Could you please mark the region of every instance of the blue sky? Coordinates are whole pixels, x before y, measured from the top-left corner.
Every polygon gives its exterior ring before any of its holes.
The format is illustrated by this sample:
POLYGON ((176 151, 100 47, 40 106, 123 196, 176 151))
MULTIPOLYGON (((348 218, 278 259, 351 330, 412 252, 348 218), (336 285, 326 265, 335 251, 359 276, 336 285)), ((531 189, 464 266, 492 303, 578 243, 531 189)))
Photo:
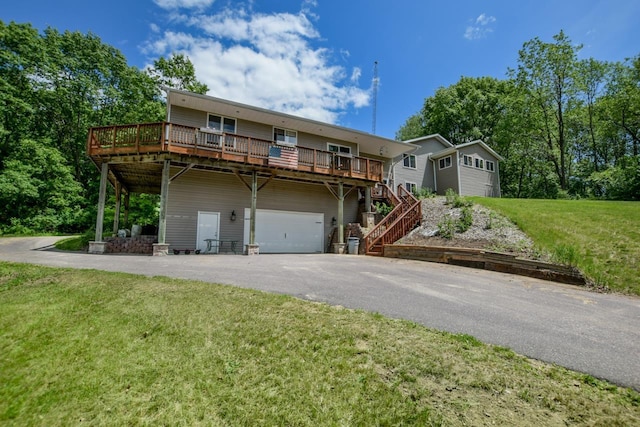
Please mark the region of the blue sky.
POLYGON ((508 68, 517 66, 518 51, 525 42, 535 37, 547 42, 562 29, 574 43, 584 45, 579 57, 617 62, 640 53, 640 0, 539 0, 535 1, 471 0, 436 1, 428 0, 363 1, 309 0, 232 1, 226 0, 19 0, 7 2, 0 9, 0 19, 4 21, 29 22, 41 31, 49 25, 60 30, 92 32, 124 53, 131 65, 143 68, 159 57, 176 52, 187 54, 195 64, 198 78, 209 86, 211 95, 308 117, 368 132, 372 131, 373 114, 372 85, 374 62, 378 61, 379 86, 377 101, 376 134, 391 138, 409 116, 419 111, 425 98, 432 95, 437 88, 452 85, 462 76, 489 76, 504 78, 508 68))

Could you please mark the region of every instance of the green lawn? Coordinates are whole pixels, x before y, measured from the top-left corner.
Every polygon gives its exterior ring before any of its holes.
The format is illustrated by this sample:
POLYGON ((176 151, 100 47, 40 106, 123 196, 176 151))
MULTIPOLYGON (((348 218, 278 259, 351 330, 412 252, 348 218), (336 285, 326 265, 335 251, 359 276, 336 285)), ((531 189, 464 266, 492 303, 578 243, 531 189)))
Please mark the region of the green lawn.
POLYGON ((558 367, 527 359, 504 348, 485 345, 470 336, 442 333, 405 321, 392 320, 378 315, 226 286, 156 277, 152 278, 87 270, 55 269, 22 264, 0 263, 0 425, 297 425, 301 426, 334 425, 640 425, 640 394, 558 367))
POLYGON ((471 198, 476 202, 495 210, 509 218, 531 237, 539 248, 556 256, 559 261, 575 265, 589 277, 596 285, 605 286, 617 292, 640 295, 640 202, 597 201, 579 200, 551 200, 471 198))

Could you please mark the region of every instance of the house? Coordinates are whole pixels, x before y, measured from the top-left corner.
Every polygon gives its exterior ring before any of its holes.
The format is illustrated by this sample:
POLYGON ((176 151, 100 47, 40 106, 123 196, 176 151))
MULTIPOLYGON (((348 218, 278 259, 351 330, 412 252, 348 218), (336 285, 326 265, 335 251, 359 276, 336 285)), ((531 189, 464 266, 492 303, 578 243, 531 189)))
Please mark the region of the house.
POLYGON ((439 134, 434 134, 406 141, 405 142, 418 147, 412 152, 405 153, 395 158, 390 169, 390 180, 393 185, 403 185, 407 190, 412 191, 422 188, 428 188, 437 193, 443 195, 449 188, 461 195, 471 195, 491 197, 500 197, 499 163, 503 158, 483 142, 479 140, 457 145, 452 144, 439 134))
POLYGON ((418 147, 408 144, 350 129, 218 98, 166 88, 166 122, 97 127, 89 130, 87 152, 101 173, 100 192, 95 239, 90 246, 91 253, 104 253, 108 245, 103 236, 106 186, 112 184, 116 194, 114 236, 119 229, 123 196, 126 219, 129 194, 134 193, 160 194, 160 217, 154 253, 165 254, 182 250, 205 252, 231 251, 248 253, 324 253, 331 242, 337 243, 335 250, 340 251, 345 242, 344 224, 359 221, 359 205, 370 211, 372 189, 382 181, 394 159, 418 147))

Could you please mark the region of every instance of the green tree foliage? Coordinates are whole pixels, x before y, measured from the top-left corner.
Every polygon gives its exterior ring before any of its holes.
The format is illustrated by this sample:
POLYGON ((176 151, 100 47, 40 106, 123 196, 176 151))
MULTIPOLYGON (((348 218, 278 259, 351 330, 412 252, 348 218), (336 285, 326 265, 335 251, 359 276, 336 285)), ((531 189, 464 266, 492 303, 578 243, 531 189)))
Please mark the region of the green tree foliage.
POLYGON ((53 232, 58 231, 72 231, 81 220, 83 213, 82 186, 74 180, 72 170, 58 150, 39 141, 31 140, 22 140, 4 160, 4 166, 0 173, 0 225, 0 232, 19 233, 41 231, 53 232))
POLYGON ((513 197, 552 198, 567 196, 591 197, 640 200, 638 163, 640 147, 640 56, 619 63, 606 63, 592 58, 580 60, 576 57, 580 49, 561 31, 549 43, 536 38, 525 43, 519 53, 518 68, 508 71, 506 80, 463 77, 452 86, 438 89, 433 96, 426 99, 422 110, 409 118, 396 134, 397 139, 406 140, 438 132, 455 144, 481 139, 505 158, 500 167, 503 195, 513 197))
POLYGON ((174 54, 168 59, 162 57, 155 61, 152 67, 148 71, 149 75, 160 85, 201 94, 206 94, 208 90, 207 85, 198 81, 195 76, 195 68, 189 58, 182 54, 174 54))
POLYGON ((163 102, 157 82, 145 72, 127 64, 125 57, 116 49, 103 43, 96 35, 66 31, 62 33, 49 27, 41 34, 29 24, 6 23, 0 22, 0 173, 3 178, 3 188, 9 192, 2 197, 9 198, 19 187, 26 197, 13 198, 13 214, 6 213, 0 214, 0 229, 10 228, 17 222, 34 231, 78 230, 89 226, 85 217, 70 211, 72 206, 91 209, 97 197, 97 176, 95 168, 86 155, 87 132, 89 127, 110 124, 158 121, 164 118, 163 102), (57 174, 69 178, 68 191, 60 191, 56 197, 42 196, 50 193, 36 183, 44 166, 33 167, 30 162, 40 158, 48 158, 56 160, 51 167, 56 171, 70 170, 72 175, 57 174), (47 210, 33 204, 32 195, 47 203, 47 210), (21 155, 27 140, 34 159, 21 155), (54 216, 52 212, 57 212, 59 219, 55 221, 44 220, 54 216), (42 147, 33 152, 34 141, 42 147), (84 197, 77 201, 78 193, 84 197), (81 193, 74 191, 79 186, 81 193))

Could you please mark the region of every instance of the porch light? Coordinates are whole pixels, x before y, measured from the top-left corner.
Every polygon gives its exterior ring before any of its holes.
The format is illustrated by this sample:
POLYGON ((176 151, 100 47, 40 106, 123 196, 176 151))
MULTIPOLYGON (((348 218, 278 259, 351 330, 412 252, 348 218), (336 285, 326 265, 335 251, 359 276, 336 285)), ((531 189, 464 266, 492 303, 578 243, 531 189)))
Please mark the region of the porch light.
POLYGON ((235 210, 232 210, 230 218, 231 221, 235 221, 236 219, 236 215, 235 210))
POLYGON ((337 221, 336 217, 333 217, 331 221, 331 225, 334 226, 336 226, 337 222, 337 221))

